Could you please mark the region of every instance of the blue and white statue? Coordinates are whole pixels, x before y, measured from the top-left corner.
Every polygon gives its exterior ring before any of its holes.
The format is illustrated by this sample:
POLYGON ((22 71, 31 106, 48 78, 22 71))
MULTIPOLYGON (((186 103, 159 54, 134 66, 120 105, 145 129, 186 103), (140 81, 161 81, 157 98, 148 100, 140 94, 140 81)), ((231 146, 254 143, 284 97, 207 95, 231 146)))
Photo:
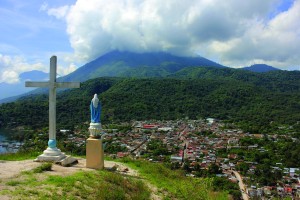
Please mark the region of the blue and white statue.
POLYGON ((95 94, 93 100, 92 98, 90 106, 91 116, 91 123, 100 123, 101 109, 101 104, 98 98, 97 94, 95 94))

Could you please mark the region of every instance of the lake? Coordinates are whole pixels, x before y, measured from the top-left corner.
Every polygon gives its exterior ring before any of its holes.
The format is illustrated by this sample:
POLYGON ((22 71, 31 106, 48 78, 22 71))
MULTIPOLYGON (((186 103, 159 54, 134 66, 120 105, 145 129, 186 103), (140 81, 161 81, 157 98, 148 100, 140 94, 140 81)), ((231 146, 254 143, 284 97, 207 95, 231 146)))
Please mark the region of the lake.
POLYGON ((10 133, 11 132, 6 130, 0 129, 0 154, 7 153, 13 153, 17 151, 21 144, 20 142, 12 140, 10 140, 8 136, 10 133))

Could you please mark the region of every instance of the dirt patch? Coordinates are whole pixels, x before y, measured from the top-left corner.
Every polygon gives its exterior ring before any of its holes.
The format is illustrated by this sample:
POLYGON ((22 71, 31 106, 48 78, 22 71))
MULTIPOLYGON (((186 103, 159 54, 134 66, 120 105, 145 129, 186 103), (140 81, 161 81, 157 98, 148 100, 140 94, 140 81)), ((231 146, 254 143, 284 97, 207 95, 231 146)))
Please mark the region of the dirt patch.
POLYGON ((23 171, 31 170, 32 169, 37 167, 41 165, 41 163, 35 162, 32 161, 34 160, 27 160, 23 161, 0 161, 0 180, 14 177, 18 175, 23 171))
MULTIPOLYGON (((0 161, 0 180, 11 178, 18 176, 22 171, 28 171, 33 169, 41 165, 43 163, 37 162, 33 162, 33 160, 25 160, 23 161, 0 161)), ((83 170, 86 171, 91 171, 95 169, 90 169, 85 167, 86 163, 86 159, 80 158, 76 158, 78 159, 78 163, 72 166, 68 167, 63 167, 59 165, 53 164, 52 169, 52 171, 46 172, 45 173, 53 175, 60 175, 64 176, 72 174, 75 172, 83 170)), ((104 164, 105 168, 109 170, 115 167, 115 171, 132 176, 138 176, 138 172, 137 171, 127 167, 124 164, 112 161, 105 161, 104 164)))

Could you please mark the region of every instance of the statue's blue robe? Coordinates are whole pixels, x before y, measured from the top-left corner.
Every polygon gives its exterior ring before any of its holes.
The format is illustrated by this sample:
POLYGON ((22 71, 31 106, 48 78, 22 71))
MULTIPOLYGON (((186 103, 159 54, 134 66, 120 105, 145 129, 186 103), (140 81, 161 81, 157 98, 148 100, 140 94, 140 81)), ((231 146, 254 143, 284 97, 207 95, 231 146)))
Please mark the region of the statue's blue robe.
POLYGON ((100 123, 101 109, 101 105, 99 100, 98 104, 98 107, 96 108, 94 107, 92 101, 91 102, 90 106, 91 114, 91 122, 94 123, 100 123))

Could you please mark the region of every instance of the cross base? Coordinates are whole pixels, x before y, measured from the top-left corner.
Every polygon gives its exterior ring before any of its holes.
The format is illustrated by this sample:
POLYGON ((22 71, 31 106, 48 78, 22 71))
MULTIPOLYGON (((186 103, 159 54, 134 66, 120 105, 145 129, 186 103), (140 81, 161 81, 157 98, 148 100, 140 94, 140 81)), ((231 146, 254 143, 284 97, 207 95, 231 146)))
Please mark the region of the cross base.
POLYGON ((35 160, 35 161, 40 162, 57 162, 64 159, 65 157, 66 159, 66 155, 60 151, 60 150, 55 147, 56 148, 52 148, 48 147, 43 153, 42 155, 38 156, 35 160))

